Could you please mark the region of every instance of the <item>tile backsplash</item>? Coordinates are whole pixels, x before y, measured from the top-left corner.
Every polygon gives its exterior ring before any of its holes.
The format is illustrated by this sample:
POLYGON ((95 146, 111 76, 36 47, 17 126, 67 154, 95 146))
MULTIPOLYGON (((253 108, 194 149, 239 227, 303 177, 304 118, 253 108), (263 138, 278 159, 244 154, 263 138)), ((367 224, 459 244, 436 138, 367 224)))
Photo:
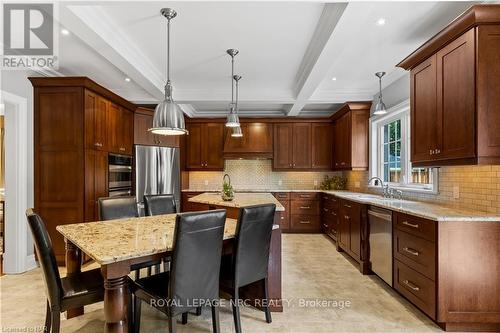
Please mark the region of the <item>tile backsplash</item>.
MULTIPOLYGON (((405 199, 421 201, 439 204, 456 208, 470 209, 492 213, 500 213, 500 166, 462 166, 458 167, 444 167, 436 169, 439 173, 439 194, 429 194, 413 192, 404 192, 405 199), (454 198, 454 187, 458 192, 458 198, 454 198)), ((354 171, 349 172, 344 172, 344 176, 348 178, 347 188, 352 191, 381 193, 381 190, 371 187, 367 187, 367 181, 369 176, 369 172, 354 171)))
POLYGON ((250 190, 293 189, 318 189, 325 175, 341 175, 341 173, 329 172, 277 172, 272 170, 272 160, 225 160, 225 168, 223 172, 206 171, 194 171, 189 173, 189 188, 193 190, 220 190, 222 187, 222 179, 225 172, 230 176, 233 187, 237 190, 246 189, 250 190))

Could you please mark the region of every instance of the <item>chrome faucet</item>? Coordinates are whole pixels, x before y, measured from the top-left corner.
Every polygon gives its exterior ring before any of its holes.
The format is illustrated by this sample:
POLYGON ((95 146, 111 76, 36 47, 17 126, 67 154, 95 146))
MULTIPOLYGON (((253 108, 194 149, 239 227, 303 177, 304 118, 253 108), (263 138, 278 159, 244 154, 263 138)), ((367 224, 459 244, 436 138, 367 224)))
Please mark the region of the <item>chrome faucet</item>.
POLYGON ((383 197, 385 198, 389 197, 391 189, 390 189, 388 184, 383 185, 385 184, 384 183, 382 179, 378 177, 373 177, 368 180, 368 184, 370 184, 372 180, 376 180, 375 181, 374 185, 377 186, 379 183, 383 191, 383 197))

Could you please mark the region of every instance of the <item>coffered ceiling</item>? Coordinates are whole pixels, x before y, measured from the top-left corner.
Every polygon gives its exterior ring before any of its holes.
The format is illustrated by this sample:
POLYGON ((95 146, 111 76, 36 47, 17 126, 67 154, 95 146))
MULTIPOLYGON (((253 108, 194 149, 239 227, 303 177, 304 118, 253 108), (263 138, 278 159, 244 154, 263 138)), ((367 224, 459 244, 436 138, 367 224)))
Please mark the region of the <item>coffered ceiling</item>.
POLYGON ((241 52, 236 57, 236 72, 243 77, 240 82, 240 112, 242 116, 305 117, 329 116, 345 102, 371 100, 379 87, 374 72, 384 71, 388 73, 383 82, 385 86, 401 77, 405 71, 395 68, 395 64, 440 30, 454 18, 470 6, 471 2, 284 2, 201 1, 177 2, 87 2, 59 3, 59 22, 69 33, 60 37, 60 69, 54 75, 83 75, 88 76, 131 101, 143 104, 155 104, 162 98, 165 79, 166 20, 159 13, 162 7, 173 7, 179 14, 172 22, 172 67, 171 76, 174 86, 174 97, 188 116, 203 117, 225 116, 230 95, 230 58, 225 51, 229 48, 236 48, 241 52))

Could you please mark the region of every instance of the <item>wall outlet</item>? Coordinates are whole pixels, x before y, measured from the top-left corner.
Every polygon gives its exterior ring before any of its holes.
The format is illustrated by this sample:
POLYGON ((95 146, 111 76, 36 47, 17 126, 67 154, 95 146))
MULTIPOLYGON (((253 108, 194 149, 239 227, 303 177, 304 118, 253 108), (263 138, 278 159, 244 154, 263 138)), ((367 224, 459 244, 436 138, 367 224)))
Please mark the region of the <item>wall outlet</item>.
POLYGON ((453 199, 459 199, 460 195, 460 191, 459 186, 453 186, 453 199))
POLYGON ((207 180, 205 180, 204 183, 205 186, 208 186, 209 185, 209 181, 207 180))
POLYGON ((278 180, 278 186, 282 186, 282 180, 278 180))
POLYGON ((360 188, 360 183, 361 182, 357 181, 355 183, 355 188, 360 188))

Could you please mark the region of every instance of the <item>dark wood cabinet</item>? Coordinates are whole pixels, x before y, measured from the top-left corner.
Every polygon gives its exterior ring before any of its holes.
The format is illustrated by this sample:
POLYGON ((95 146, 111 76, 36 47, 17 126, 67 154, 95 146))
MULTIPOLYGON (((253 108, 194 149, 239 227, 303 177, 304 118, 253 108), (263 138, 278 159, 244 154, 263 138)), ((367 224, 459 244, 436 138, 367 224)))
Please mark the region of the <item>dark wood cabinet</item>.
POLYGON ((312 142, 311 133, 311 124, 307 123, 294 123, 293 126, 292 154, 292 163, 294 169, 311 169, 311 146, 312 142))
POLYGON ((279 123, 274 125, 274 148, 273 169, 289 169, 293 168, 293 148, 292 144, 293 140, 293 128, 292 124, 288 123, 279 123))
POLYGON ((141 145, 154 145, 164 147, 180 147, 180 140, 179 136, 156 135, 148 131, 152 127, 154 112, 153 110, 144 108, 137 108, 134 114, 134 144, 141 145))
POLYGON ((321 228, 320 207, 320 200, 317 192, 290 192, 290 232, 315 233, 320 232, 321 228))
POLYGON ((241 130, 244 137, 232 137, 232 128, 226 128, 226 132, 224 144, 224 149, 223 153, 225 158, 229 159, 234 158, 273 158, 273 126, 271 123, 257 122, 241 122, 241 130))
POLYGON ((277 212, 280 228, 283 232, 287 232, 291 229, 290 222, 290 193, 288 192, 274 192, 273 195, 284 207, 285 211, 281 212, 277 212))
POLYGON ((108 150, 115 153, 131 155, 133 152, 133 142, 134 134, 133 130, 134 118, 133 111, 131 111, 121 107, 115 103, 109 102, 108 107, 107 132, 108 144, 108 150))
POLYGON ((334 137, 333 144, 333 161, 332 166, 334 170, 368 170, 368 121, 370 113, 371 102, 348 102, 338 111, 332 116, 334 137))
POLYGON ((213 123, 188 123, 187 127, 189 134, 186 139, 186 169, 193 171, 196 170, 222 171, 224 167, 223 153, 224 133, 224 123, 215 122, 213 123))
POLYGON ((369 231, 366 205, 343 199, 339 203, 339 209, 338 225, 339 227, 337 240, 337 249, 340 251, 345 251, 351 257, 359 263, 359 270, 364 274, 368 274, 369 270, 369 258, 368 239, 369 231))
POLYGON ((500 6, 474 6, 397 65, 411 71, 410 95, 411 103, 411 159, 414 166, 435 166, 481 164, 500 164, 500 145, 498 104, 500 100, 500 90, 498 86, 498 74, 500 66, 498 59, 500 51, 499 35, 500 27, 500 6))
POLYGON ((210 205, 206 204, 205 204, 190 202, 189 199, 200 194, 205 193, 203 192, 182 192, 181 199, 181 211, 184 212, 201 211, 208 210, 210 205))
POLYGON ((332 154, 333 132, 332 124, 328 123, 313 123, 311 126, 312 133, 311 158, 312 159, 311 168, 314 169, 329 170, 332 166, 332 154))
POLYGON ((334 240, 337 241, 338 237, 338 233, 339 225, 338 227, 339 205, 339 200, 334 195, 322 193, 321 196, 321 223, 322 231, 329 236, 334 240))
POLYGON ((278 170, 307 170, 316 169, 331 170, 331 161, 332 131, 330 122, 296 122, 294 123, 274 123, 274 148, 273 169, 278 170))
POLYGON ((122 129, 116 132, 122 137, 118 139, 110 137, 114 130, 109 123, 109 105, 113 104, 119 109, 126 110, 130 116, 136 106, 85 77, 35 77, 29 78, 34 88, 34 209, 43 218, 52 241, 56 259, 59 264, 64 264, 65 252, 64 240, 56 230, 57 225, 97 220, 96 199, 108 196, 107 182, 108 168, 108 152, 112 151, 110 143, 123 142, 126 149, 125 153, 131 154, 133 122, 131 117, 126 115, 119 118, 127 124, 121 123, 122 129), (126 138, 124 132, 128 133, 130 137, 126 138))

